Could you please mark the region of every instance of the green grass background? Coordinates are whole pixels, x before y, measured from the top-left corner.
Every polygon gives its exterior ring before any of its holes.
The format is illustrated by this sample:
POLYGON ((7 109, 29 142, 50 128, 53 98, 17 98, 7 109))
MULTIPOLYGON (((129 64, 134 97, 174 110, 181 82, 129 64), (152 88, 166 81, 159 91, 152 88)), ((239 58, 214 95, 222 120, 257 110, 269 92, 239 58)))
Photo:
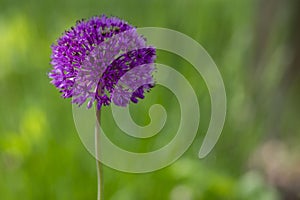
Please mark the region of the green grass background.
MULTIPOLYGON (((252 73, 255 64, 253 56, 256 50, 256 25, 258 20, 258 12, 260 8, 260 1, 256 0, 97 0, 91 0, 47 0, 43 1, 33 0, 22 1, 0 0, 0 165, 0 200, 24 199, 29 200, 63 200, 68 199, 77 200, 96 199, 96 177, 95 160, 85 149, 78 136, 74 125, 70 100, 62 100, 57 90, 49 82, 47 75, 51 68, 50 63, 51 45, 66 29, 75 24, 76 20, 102 14, 117 16, 138 27, 152 26, 170 28, 188 35, 200 43, 208 52, 217 64, 224 80, 228 101, 227 118, 221 138, 212 152, 205 159, 199 160, 197 155, 210 119, 210 101, 207 88, 202 78, 196 74, 191 65, 177 56, 168 52, 158 51, 158 61, 173 67, 184 75, 198 92, 201 111, 201 121, 197 137, 187 152, 174 164, 156 172, 144 174, 130 174, 117 171, 108 167, 104 167, 105 191, 105 198, 113 200, 195 200, 232 199, 266 200, 281 199, 277 189, 268 183, 261 172, 247 168, 250 157, 262 142, 273 137, 268 128, 279 124, 279 140, 296 147, 299 136, 298 114, 299 106, 297 102, 299 98, 296 82, 290 85, 295 89, 286 94, 286 101, 280 121, 270 121, 270 111, 268 99, 272 99, 278 89, 283 70, 287 62, 291 6, 287 2, 276 18, 265 50, 267 58, 259 77, 252 73), (254 86, 258 78, 264 82, 258 87, 254 86)), ((158 86, 152 90, 140 104, 130 106, 133 118, 139 125, 149 122, 148 109, 151 104, 160 103, 166 107, 170 118, 166 125, 167 130, 153 140, 139 141, 128 138, 117 128, 111 120, 107 120, 106 129, 113 133, 111 138, 114 142, 128 150, 143 152, 163 146, 175 136, 170 133, 177 128, 179 110, 178 103, 168 89, 158 86)))

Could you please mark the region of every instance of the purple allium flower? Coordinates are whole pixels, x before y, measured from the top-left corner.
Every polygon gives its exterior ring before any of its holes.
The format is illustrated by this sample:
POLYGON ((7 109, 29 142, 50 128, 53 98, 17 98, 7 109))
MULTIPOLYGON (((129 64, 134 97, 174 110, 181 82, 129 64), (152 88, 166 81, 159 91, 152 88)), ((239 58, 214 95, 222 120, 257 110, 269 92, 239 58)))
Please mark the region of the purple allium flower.
POLYGON ((77 22, 75 27, 73 27, 58 39, 57 44, 52 45, 51 63, 53 68, 49 75, 52 84, 59 88, 63 98, 73 98, 72 102, 81 105, 88 100, 88 109, 92 106, 93 102, 96 101, 98 109, 103 105, 108 105, 113 101, 116 105, 125 106, 131 101, 137 103, 139 98, 144 99, 144 93, 154 86, 154 81, 152 75, 154 68, 154 63, 156 56, 156 49, 146 45, 145 39, 137 33, 136 28, 130 25, 126 22, 114 17, 109 18, 104 15, 100 17, 93 17, 88 20, 82 20, 77 22))

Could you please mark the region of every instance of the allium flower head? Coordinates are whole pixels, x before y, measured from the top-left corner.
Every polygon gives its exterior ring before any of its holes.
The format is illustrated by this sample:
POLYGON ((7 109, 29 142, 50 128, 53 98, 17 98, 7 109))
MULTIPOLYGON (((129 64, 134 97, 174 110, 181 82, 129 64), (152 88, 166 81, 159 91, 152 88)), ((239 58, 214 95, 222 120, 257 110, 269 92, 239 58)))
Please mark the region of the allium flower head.
POLYGON ((57 87, 62 94, 63 99, 72 97, 72 102, 81 105, 88 100, 88 107, 90 108, 95 100, 99 110, 102 105, 108 105, 113 101, 116 105, 125 106, 131 101, 137 103, 139 98, 144 99, 144 92, 149 91, 154 85, 152 74, 154 70, 154 63, 156 56, 156 49, 146 45, 145 39, 137 33, 136 28, 130 25, 126 22, 114 17, 109 18, 104 15, 100 17, 92 17, 91 19, 78 21, 74 27, 67 31, 57 40, 57 44, 52 45, 51 63, 53 68, 49 75, 52 80, 51 83, 57 87))

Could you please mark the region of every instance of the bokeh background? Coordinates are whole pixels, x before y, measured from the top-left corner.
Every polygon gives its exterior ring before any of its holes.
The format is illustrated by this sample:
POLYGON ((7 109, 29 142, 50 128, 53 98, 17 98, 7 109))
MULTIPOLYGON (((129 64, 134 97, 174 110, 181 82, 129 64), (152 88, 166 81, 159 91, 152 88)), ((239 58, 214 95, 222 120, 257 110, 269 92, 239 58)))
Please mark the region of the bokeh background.
MULTIPOLYGON (((74 125, 70 100, 63 100, 55 87, 50 84, 47 74, 50 70, 50 45, 67 29, 75 24, 76 20, 102 14, 118 16, 139 27, 153 26, 170 28, 185 33, 200 43, 208 52, 217 64, 224 80, 228 101, 227 117, 223 132, 215 148, 205 159, 199 160, 197 155, 209 122, 210 114, 210 101, 208 91, 203 80, 188 62, 170 52, 158 51, 158 61, 173 67, 184 75, 198 92, 201 111, 201 120, 197 138, 186 153, 174 164, 156 172, 144 174, 130 174, 117 171, 107 167, 104 168, 105 190, 105 199, 118 200, 211 200, 216 199, 259 200, 300 199, 300 150, 299 144, 300 134, 299 115, 300 19, 300 0, 146 0, 84 0, 47 0, 43 1, 33 0, 0 0, 0 188, 0 200, 26 199, 31 200, 96 199, 96 177, 95 160, 85 149, 78 136, 74 125)), ((178 125, 179 105, 172 93, 161 86, 156 86, 139 105, 130 105, 133 118, 141 125, 149 123, 148 110, 152 103, 161 103, 167 109, 169 117, 165 129, 157 136, 150 139, 136 140, 125 135, 117 128, 109 114, 109 107, 104 111, 105 117, 103 125, 112 141, 125 149, 138 152, 145 152, 156 149, 164 145, 173 138, 178 125)))

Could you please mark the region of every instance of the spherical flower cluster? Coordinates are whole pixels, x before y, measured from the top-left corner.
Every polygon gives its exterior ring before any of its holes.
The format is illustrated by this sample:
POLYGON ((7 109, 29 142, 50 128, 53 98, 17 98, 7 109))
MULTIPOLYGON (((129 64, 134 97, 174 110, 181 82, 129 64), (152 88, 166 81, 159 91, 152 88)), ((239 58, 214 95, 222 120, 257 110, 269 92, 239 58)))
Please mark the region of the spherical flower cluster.
POLYGON ((51 63, 53 68, 49 74, 52 84, 59 88, 63 98, 72 98, 72 102, 81 105, 87 101, 89 109, 96 100, 98 110, 103 105, 109 105, 112 101, 117 105, 122 106, 126 106, 130 101, 135 103, 144 98, 144 93, 154 86, 154 81, 152 75, 154 68, 154 63, 156 56, 156 49, 146 45, 145 39, 137 33, 136 28, 130 25, 126 22, 114 17, 109 18, 104 15, 100 17, 92 17, 91 19, 78 21, 74 27, 67 31, 58 39, 57 44, 52 45, 51 63))

